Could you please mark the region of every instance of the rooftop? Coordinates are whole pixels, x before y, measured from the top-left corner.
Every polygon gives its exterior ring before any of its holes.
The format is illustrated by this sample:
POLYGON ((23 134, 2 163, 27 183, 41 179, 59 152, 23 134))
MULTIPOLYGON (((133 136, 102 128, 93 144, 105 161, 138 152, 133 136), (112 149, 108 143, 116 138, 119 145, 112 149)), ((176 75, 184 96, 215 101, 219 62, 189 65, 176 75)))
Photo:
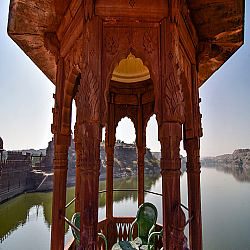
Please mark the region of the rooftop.
MULTIPOLYGON (((10 7, 8 27, 8 32, 10 36, 33 61, 55 85, 56 78, 56 64, 60 55, 60 47, 63 37, 65 31, 76 14, 81 4, 81 0, 66 0, 62 1, 56 0, 31 0, 27 1, 19 0, 10 0, 10 7)), ((244 39, 244 13, 245 7, 244 0, 228 0, 224 1, 212 0, 186 0, 187 4, 182 5, 181 14, 186 22, 193 22, 196 31, 190 30, 190 33, 197 32, 199 43, 195 40, 196 48, 199 73, 198 77, 200 86, 225 62, 234 54, 243 43, 244 39)), ((101 15, 106 3, 110 9, 118 10, 113 14, 122 16, 122 1, 109 0, 111 1, 95 0, 95 12, 101 15), (118 11, 119 5, 121 6, 118 11)), ((160 6, 158 12, 155 10, 157 6, 147 5, 154 13, 158 13, 161 18, 164 13, 160 7, 165 6, 165 1, 160 0, 156 3, 160 6)), ((136 5, 125 13, 134 18, 137 14, 136 5)), ((145 19, 146 13, 150 12, 146 5, 150 1, 145 1, 145 16, 141 15, 141 20, 145 19)), ((139 9, 141 3, 138 0, 139 9)), ((109 16, 113 12, 109 11, 109 16)), ((154 15, 154 21, 157 21, 154 15)))

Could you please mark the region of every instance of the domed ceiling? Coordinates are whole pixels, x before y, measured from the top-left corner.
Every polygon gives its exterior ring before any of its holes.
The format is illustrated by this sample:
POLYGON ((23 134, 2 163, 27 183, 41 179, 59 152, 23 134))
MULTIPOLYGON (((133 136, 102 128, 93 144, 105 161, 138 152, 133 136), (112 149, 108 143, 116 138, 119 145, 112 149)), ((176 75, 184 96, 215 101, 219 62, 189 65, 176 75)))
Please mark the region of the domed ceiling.
POLYGON ((145 66, 140 58, 136 58, 131 52, 126 59, 121 60, 118 66, 114 69, 111 80, 124 83, 133 83, 143 81, 150 79, 150 74, 148 68, 145 66))

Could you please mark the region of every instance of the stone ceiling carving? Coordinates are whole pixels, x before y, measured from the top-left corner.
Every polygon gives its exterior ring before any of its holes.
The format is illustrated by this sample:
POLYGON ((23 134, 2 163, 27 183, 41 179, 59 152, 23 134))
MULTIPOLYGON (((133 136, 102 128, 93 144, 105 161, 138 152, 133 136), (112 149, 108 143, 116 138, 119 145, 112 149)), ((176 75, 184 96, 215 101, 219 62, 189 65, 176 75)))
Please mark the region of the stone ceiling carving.
MULTIPOLYGON (((66 0, 62 3, 57 0, 30 0, 26 1, 20 0, 12 0, 10 6, 8 28, 8 34, 47 76, 55 84, 57 63, 58 57, 53 41, 50 39, 46 39, 46 34, 50 34, 54 33, 54 41, 58 41, 61 46, 63 37, 69 27, 70 22, 74 19, 77 13, 82 6, 80 0, 66 0), (50 46, 47 41, 52 41, 50 46)), ((180 13, 185 21, 186 25, 192 22, 198 35, 200 45, 196 49, 197 54, 199 71, 198 76, 200 86, 225 62, 240 48, 244 41, 244 17, 245 1, 238 0, 216 1, 212 0, 182 0, 181 4, 183 8, 180 9, 180 13), (205 51, 203 49, 204 42, 208 44, 205 51)), ((110 18, 118 18, 113 14, 117 13, 118 17, 124 12, 122 2, 113 0, 108 1, 102 0, 95 0, 95 14, 102 16, 104 14, 110 18), (109 10, 107 12, 107 5, 109 10)), ((126 4, 132 7, 127 10, 127 15, 138 16, 138 22, 143 11, 159 6, 167 8, 161 0, 152 6, 150 1, 136 0, 138 1, 127 1, 126 4), (135 9, 136 5, 140 6, 143 4, 144 7, 140 14, 139 9, 135 9)), ((166 12, 161 7, 160 18, 166 12)), ((152 14, 146 16, 149 22, 152 14)), ((152 17, 155 21, 157 16, 152 17)), ((194 33, 192 29, 188 32, 194 33)))

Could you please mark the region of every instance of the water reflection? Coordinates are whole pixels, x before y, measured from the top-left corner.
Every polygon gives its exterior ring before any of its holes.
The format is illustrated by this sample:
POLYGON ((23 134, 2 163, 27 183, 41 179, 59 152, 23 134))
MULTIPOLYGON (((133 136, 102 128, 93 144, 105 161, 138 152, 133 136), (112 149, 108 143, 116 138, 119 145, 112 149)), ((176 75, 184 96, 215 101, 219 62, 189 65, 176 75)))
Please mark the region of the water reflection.
MULTIPOLYGON (((24 226, 26 222, 29 218, 29 212, 32 207, 39 209, 39 206, 43 206, 45 221, 47 226, 50 227, 51 221, 51 207, 52 193, 35 193, 33 194, 27 194, 21 195, 5 203, 0 206, 0 221, 5 223, 1 223, 0 232, 0 236, 1 242, 13 232, 20 226, 24 226)), ((38 217, 38 212, 37 215, 38 217)))
MULTIPOLYGON (((225 173, 229 173, 229 174, 233 175, 236 180, 242 182, 250 182, 250 168, 239 166, 232 166, 222 165, 218 165, 213 167, 214 168, 225 173)), ((206 166, 206 168, 210 168, 208 167, 206 166)))
MULTIPOLYGON (((43 217, 44 219, 44 223, 46 226, 48 231, 50 230, 52 218, 52 191, 47 193, 29 193, 21 195, 1 205, 0 206, 0 221, 5 223, 1 223, 0 232, 0 239, 1 243, 7 238, 16 230, 29 222, 29 217, 32 210, 32 216, 37 219, 43 217), (34 210, 36 212, 34 215, 34 210)), ((137 189, 137 176, 130 176, 132 177, 114 179, 114 189, 137 189)), ((118 203, 122 201, 132 200, 133 202, 137 202, 138 192, 114 192, 114 203, 118 203)), ((160 177, 159 173, 158 175, 145 176, 145 189, 150 189, 156 182, 160 177)), ((104 208, 106 204, 106 194, 102 192, 99 196, 99 208, 104 208)), ((73 187, 67 189, 67 203, 71 201, 74 197, 75 192, 75 188, 73 187)), ((74 206, 73 204, 66 209, 66 217, 71 218, 74 213, 74 206)), ((106 181, 100 181, 99 190, 106 190, 106 181)), ((65 224, 65 234, 69 229, 68 224, 65 224)), ((1 250, 1 244, 0 247, 1 250)))
MULTIPOLYGON (((249 212, 250 202, 250 182, 244 181, 237 181, 231 174, 211 168, 202 168, 201 175, 203 243, 203 250, 218 249, 223 250, 234 249, 249 250, 250 240, 248 230, 250 223, 250 216, 249 212)), ((36 248, 36 250, 44 250, 50 248, 51 211, 52 203, 52 193, 34 193, 22 195, 10 201, 0 205, 0 237, 2 241, 0 244, 0 249, 9 250, 14 248, 30 250, 36 248)), ((120 215, 121 216, 135 215, 137 210, 137 192, 114 192, 114 216, 120 215)), ((114 179, 114 189, 137 189, 137 177, 129 177, 124 179, 114 179)), ((161 192, 162 181, 159 175, 153 176, 145 175, 145 189, 157 192, 161 192)), ((161 196, 150 194, 145 194, 145 200, 154 203, 158 210, 159 218, 158 222, 162 224, 162 207, 161 196)), ((181 203, 187 206, 187 176, 185 172, 181 178, 181 203)), ((98 218, 101 219, 105 217, 105 193, 100 194, 99 205, 99 213, 98 218)), ((74 187, 67 189, 67 203, 74 197, 74 187)), ((74 212, 74 205, 71 205, 66 211, 66 216, 70 219, 74 212)), ((65 244, 72 236, 67 225, 66 230, 65 244)), ((100 181, 100 190, 106 190, 106 181, 100 181)), ((188 236, 188 227, 186 227, 185 235, 188 236)), ((236 175, 241 177, 241 169, 236 175)))

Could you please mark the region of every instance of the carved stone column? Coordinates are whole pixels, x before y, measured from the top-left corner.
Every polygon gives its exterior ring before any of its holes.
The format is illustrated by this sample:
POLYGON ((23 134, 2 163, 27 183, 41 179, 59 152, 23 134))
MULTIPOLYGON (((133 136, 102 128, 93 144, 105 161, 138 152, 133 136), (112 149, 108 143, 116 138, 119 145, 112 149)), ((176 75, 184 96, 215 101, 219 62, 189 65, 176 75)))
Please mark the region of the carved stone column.
POLYGON ((180 205, 180 174, 181 162, 179 152, 179 147, 181 139, 181 134, 182 130, 181 128, 181 124, 176 122, 164 122, 159 128, 159 137, 161 144, 161 166, 162 182, 163 204, 163 217, 164 249, 169 249, 170 236, 170 232, 172 231, 172 221, 175 208, 180 205))
POLYGON ((202 136, 201 117, 199 106, 200 98, 199 100, 198 81, 196 66, 192 64, 192 112, 193 116, 190 117, 192 124, 192 132, 188 131, 186 126, 184 132, 184 147, 187 153, 187 168, 188 190, 189 218, 190 217, 194 216, 189 225, 190 245, 191 250, 202 250, 202 232, 201 209, 201 203, 200 180, 200 160, 199 156, 200 146, 200 137, 202 136))
POLYGON ((100 118, 100 104, 101 82, 101 53, 102 29, 101 31, 102 21, 98 16, 92 16, 94 13, 90 11, 94 8, 94 1, 84 1, 83 6, 85 14, 85 20, 83 20, 83 33, 82 56, 81 78, 76 95, 77 107, 78 136, 81 140, 82 146, 81 172, 80 209, 81 214, 80 221, 80 249, 97 249, 98 217, 98 196, 99 192, 100 158, 101 127, 100 118))
MULTIPOLYGON (((60 57, 57 67, 57 73, 56 94, 54 95, 55 101, 55 107, 52 109, 53 115, 52 133, 54 134, 54 152, 53 169, 54 171, 53 188, 52 219, 51 238, 51 250, 64 249, 65 220, 60 216, 65 216, 66 194, 67 173, 68 165, 68 147, 70 146, 71 138, 70 133, 63 134, 61 133, 62 125, 63 95, 64 90, 63 88, 65 80, 64 75, 64 59, 60 57)), ((70 124, 64 124, 67 125, 70 132, 70 124)))
POLYGON ((187 167, 188 189, 188 195, 189 213, 189 217, 193 216, 193 218, 190 222, 189 228, 190 242, 190 249, 195 250, 202 250, 202 233, 201 210, 201 203, 200 180, 200 169, 201 167, 199 159, 199 138, 193 138, 191 139, 185 140, 185 149, 187 153, 187 167))
POLYGON ((114 155, 114 145, 108 146, 107 147, 107 142, 105 148, 105 149, 107 156, 106 175, 106 191, 107 189, 106 196, 106 208, 107 228, 107 235, 106 235, 108 243, 108 249, 111 249, 114 244, 116 243, 116 239, 114 233, 114 229, 115 225, 113 221, 113 175, 114 155))
POLYGON ((78 197, 75 202, 75 212, 80 212, 80 201, 81 197, 80 193, 81 185, 81 175, 80 177, 81 169, 82 151, 82 145, 81 141, 78 137, 77 132, 78 128, 76 127, 78 126, 76 123, 75 128, 74 139, 75 143, 76 159, 76 174, 75 191, 75 197, 78 197))
POLYGON ((97 228, 98 222, 98 204, 100 165, 100 134, 101 128, 100 123, 96 122, 85 122, 79 126, 79 132, 80 130, 82 135, 78 134, 82 141, 82 148, 83 152, 81 166, 81 216, 80 220, 81 228, 80 227, 81 235, 80 243, 82 248, 87 250, 92 249, 97 249, 97 236, 98 232, 97 228))
POLYGON ((107 159, 106 176, 106 191, 107 189, 106 198, 106 216, 109 220, 110 219, 113 217, 113 173, 114 155, 114 146, 106 146, 105 149, 107 155, 107 159))
POLYGON ((105 151, 107 155, 107 161, 106 166, 107 164, 106 171, 106 191, 107 189, 106 198, 106 216, 108 220, 112 219, 113 215, 113 176, 114 156, 115 132, 115 112, 114 97, 114 93, 110 93, 109 97, 108 110, 108 123, 106 127, 105 144, 105 151))
POLYGON ((142 204, 144 203, 144 158, 146 151, 146 140, 144 131, 143 120, 143 111, 141 103, 141 96, 138 96, 139 103, 138 110, 138 122, 136 135, 137 153, 138 174, 138 207, 142 204))
POLYGON ((60 215, 65 216, 66 194, 67 173, 68 165, 68 149, 70 142, 70 136, 67 136, 59 134, 55 134, 54 141, 54 153, 53 168, 54 172, 53 187, 53 194, 52 217, 51 241, 51 250, 62 249, 64 248, 64 243, 65 223, 64 219, 60 215))
POLYGON ((116 239, 114 233, 114 229, 115 225, 113 222, 113 178, 114 156, 115 134, 115 109, 114 98, 115 94, 110 92, 109 96, 108 107, 108 123, 106 127, 105 149, 106 155, 107 153, 106 172, 106 191, 107 189, 106 197, 106 206, 107 228, 107 233, 108 249, 112 249, 111 248, 116 241, 116 239))
POLYGON ((142 204, 144 203, 144 163, 145 149, 146 151, 145 147, 137 147, 137 151, 138 167, 138 207, 142 204))

